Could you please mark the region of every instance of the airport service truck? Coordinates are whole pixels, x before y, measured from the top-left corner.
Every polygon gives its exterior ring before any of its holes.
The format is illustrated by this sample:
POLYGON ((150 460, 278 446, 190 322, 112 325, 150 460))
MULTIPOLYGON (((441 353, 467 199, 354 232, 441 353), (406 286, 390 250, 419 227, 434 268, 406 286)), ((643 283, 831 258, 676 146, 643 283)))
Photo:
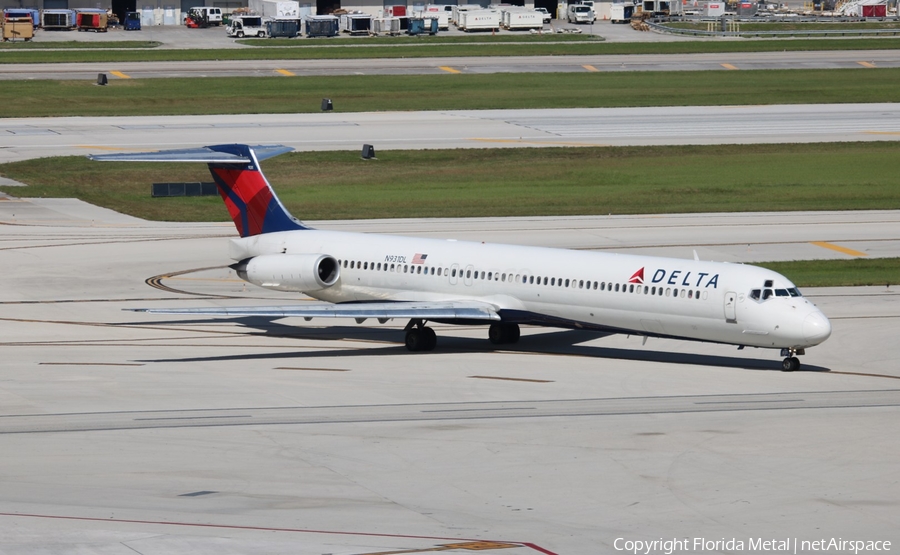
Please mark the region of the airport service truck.
POLYGON ((263 38, 267 36, 266 29, 266 19, 257 15, 244 15, 240 16, 233 16, 225 29, 228 37, 256 37, 263 38))

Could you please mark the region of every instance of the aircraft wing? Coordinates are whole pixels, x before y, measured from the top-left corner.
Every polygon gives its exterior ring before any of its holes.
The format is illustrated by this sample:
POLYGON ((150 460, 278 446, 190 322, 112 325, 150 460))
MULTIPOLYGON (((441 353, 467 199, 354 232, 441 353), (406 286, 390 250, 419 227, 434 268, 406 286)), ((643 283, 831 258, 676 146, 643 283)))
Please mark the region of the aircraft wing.
POLYGON ((132 311, 156 314, 176 314, 242 317, 255 316, 283 318, 288 317, 319 318, 390 319, 394 318, 432 320, 468 320, 501 321, 497 307, 489 303, 473 301, 398 301, 396 302, 363 302, 334 304, 314 303, 285 306, 253 307, 166 308, 149 308, 127 309, 132 311))
MULTIPOLYGON (((234 145, 218 145, 211 147, 207 147, 167 150, 152 152, 103 154, 97 155, 89 155, 88 158, 95 161, 146 162, 196 162, 226 164, 245 164, 252 161, 249 157, 241 155, 236 149, 234 145)), ((253 150, 258 162, 281 154, 293 151, 293 148, 280 145, 255 145, 247 148, 253 150)))

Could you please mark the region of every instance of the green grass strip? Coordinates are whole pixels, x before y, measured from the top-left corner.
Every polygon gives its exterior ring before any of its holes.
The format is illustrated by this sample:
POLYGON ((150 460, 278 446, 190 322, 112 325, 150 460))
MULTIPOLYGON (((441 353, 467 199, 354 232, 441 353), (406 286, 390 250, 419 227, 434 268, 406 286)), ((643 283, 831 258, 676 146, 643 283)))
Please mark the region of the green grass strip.
POLYGON ((248 113, 292 113, 320 111, 322 98, 332 98, 336 111, 354 112, 395 110, 553 108, 668 106, 691 105, 738 105, 857 102, 862 103, 895 102, 900 85, 900 68, 870 69, 737 71, 569 73, 421 75, 403 76, 361 76, 174 79, 111 79, 108 86, 98 88, 93 81, 4 81, 0 91, 0 104, 6 113, 24 117, 47 116, 182 115, 248 113))
POLYGON ((405 46, 397 46, 360 43, 343 47, 332 47, 326 42, 298 39, 296 48, 275 47, 271 46, 245 49, 121 50, 93 50, 47 51, 14 49, 1 52, 0 63, 140 62, 145 61, 269 60, 292 59, 410 58, 415 57, 608 55, 619 54, 669 54, 702 53, 859 50, 894 50, 900 48, 900 40, 882 37, 854 39, 782 39, 733 41, 708 40, 636 43, 611 43, 595 41, 568 41, 552 40, 511 44, 499 41, 493 44, 436 42, 432 44, 412 40, 405 46))
MULTIPOLYGON (((92 42, 69 41, 61 42, 44 42, 30 41, 28 42, 0 42, 0 51, 19 50, 72 50, 115 49, 146 49, 159 47, 162 43, 154 41, 126 41, 92 42)), ((4 61, 5 54, 0 56, 0 64, 4 61)))
POLYGON ((860 258, 849 260, 829 260, 774 262, 760 263, 756 265, 765 267, 789 277, 799 287, 875 286, 897 286, 900 281, 900 258, 860 258))
MULTIPOLYGON (((344 219, 367 218, 532 216, 823 210, 900 209, 897 181, 900 170, 897 154, 900 142, 773 145, 684 146, 378 151, 378 161, 361 161, 358 152, 302 152, 276 157, 263 163, 266 174, 287 207, 301 219, 344 219)), ((25 161, 0 166, 0 173, 31 186, 3 190, 15 196, 72 197, 146 219, 181 221, 226 221, 228 216, 218 197, 150 199, 151 182, 210 181, 204 164, 152 164, 92 162, 79 156, 25 161)))

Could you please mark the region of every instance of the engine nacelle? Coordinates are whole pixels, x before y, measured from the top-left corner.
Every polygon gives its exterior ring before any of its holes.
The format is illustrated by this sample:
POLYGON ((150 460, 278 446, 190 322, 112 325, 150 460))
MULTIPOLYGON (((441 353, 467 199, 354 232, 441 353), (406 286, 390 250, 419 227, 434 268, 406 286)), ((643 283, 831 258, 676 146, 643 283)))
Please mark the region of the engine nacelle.
POLYGON ((300 292, 318 291, 333 286, 340 278, 340 268, 337 260, 331 256, 318 254, 291 255, 287 254, 277 254, 275 255, 262 255, 246 259, 231 266, 243 280, 265 288, 283 291, 300 292))

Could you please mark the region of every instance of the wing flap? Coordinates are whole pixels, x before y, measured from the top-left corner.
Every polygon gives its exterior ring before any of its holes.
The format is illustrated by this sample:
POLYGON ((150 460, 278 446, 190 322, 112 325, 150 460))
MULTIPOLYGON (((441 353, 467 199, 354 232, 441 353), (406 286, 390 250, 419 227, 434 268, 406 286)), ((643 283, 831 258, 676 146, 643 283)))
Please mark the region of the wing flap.
POLYGON ((501 321, 496 306, 487 303, 472 301, 428 302, 372 302, 329 304, 319 304, 259 307, 162 308, 140 308, 127 310, 156 314, 174 314, 243 317, 254 316, 284 318, 289 317, 318 318, 390 319, 392 318, 434 320, 470 320, 501 321))

